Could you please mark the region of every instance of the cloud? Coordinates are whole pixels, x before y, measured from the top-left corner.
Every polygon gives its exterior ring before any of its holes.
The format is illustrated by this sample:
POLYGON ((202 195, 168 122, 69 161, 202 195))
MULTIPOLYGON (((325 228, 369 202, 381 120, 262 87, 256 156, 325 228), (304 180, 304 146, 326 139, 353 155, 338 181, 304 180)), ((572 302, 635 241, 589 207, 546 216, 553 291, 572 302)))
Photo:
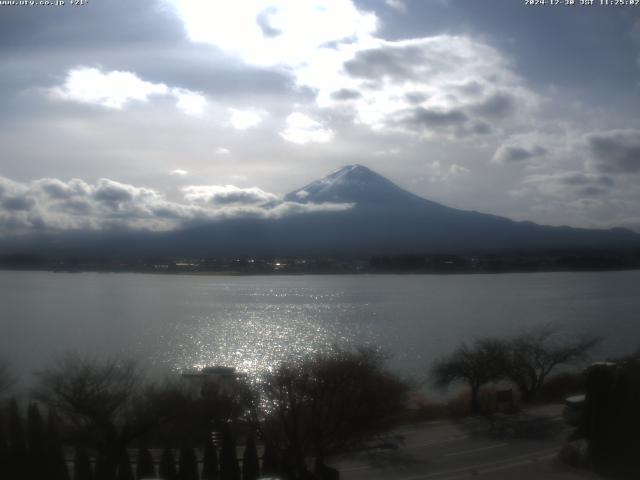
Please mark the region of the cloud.
POLYGON ((229 109, 230 117, 229 121, 232 127, 238 130, 245 130, 260 124, 262 121, 263 112, 254 109, 242 110, 231 108, 229 109))
POLYGON ((222 147, 218 147, 217 149, 216 147, 215 153, 218 155, 228 155, 231 153, 229 149, 222 147))
MULTIPOLYGON (((424 137, 434 135, 462 137, 486 136, 498 132, 501 126, 511 126, 514 120, 525 123, 540 101, 512 68, 509 60, 497 49, 479 40, 463 35, 438 35, 397 41, 383 40, 376 35, 380 22, 374 13, 362 11, 352 0, 248 0, 221 8, 216 3, 196 0, 170 0, 192 42, 210 44, 250 65, 272 67, 291 73, 297 86, 313 93, 317 107, 335 109, 375 131, 398 132, 424 137)), ((252 126, 259 120, 255 113, 249 117, 230 121, 235 128, 252 126)), ((326 127, 321 134, 290 135, 283 131, 284 138, 298 139, 329 138, 326 127)), ((404 1, 389 0, 388 7, 404 9, 404 1)))
POLYGON ((470 171, 469 169, 463 166, 456 164, 452 164, 449 169, 449 173, 452 175, 460 175, 469 173, 470 171))
POLYGON ((51 93, 61 99, 83 103, 94 104, 113 109, 122 109, 129 101, 136 101, 147 102, 150 95, 165 95, 170 91, 165 84, 156 84, 144 81, 131 72, 115 71, 104 73, 95 68, 80 67, 69 71, 63 85, 52 89, 51 93))
POLYGON ((188 171, 181 169, 174 169, 168 174, 175 176, 183 177, 188 175, 188 171))
MULTIPOLYGON (((347 101, 358 122, 378 131, 399 131, 421 135, 436 134, 460 137, 492 134, 500 128, 512 125, 517 113, 523 114, 534 111, 539 103, 538 95, 523 86, 522 80, 515 74, 506 58, 495 48, 465 36, 440 35, 408 40, 388 41, 372 38, 365 44, 351 47, 351 52, 343 51, 333 76, 315 71, 315 75, 299 72, 299 81, 308 83, 318 90, 317 102, 322 107, 340 107, 347 101), (330 81, 325 85, 327 75, 330 81)), ((529 115, 518 115, 523 120, 529 115)))
POLYGON ((80 67, 69 70, 62 86, 50 88, 49 92, 52 97, 62 100, 101 106, 110 109, 121 110, 130 103, 135 101, 146 103, 153 96, 171 96, 175 98, 177 108, 187 115, 201 115, 207 102, 202 94, 181 88, 170 88, 162 83, 154 83, 142 80, 134 73, 126 71, 115 71, 103 72, 96 68, 80 67))
POLYGON ((391 8, 402 12, 406 12, 407 8, 405 3, 401 0, 384 0, 385 4, 391 8))
POLYGON ((203 115, 207 102, 206 98, 201 94, 187 90, 178 88, 171 89, 177 100, 176 107, 187 115, 198 116, 203 115))
POLYGON ((511 192, 517 197, 547 197, 565 200, 570 200, 580 198, 597 196, 609 193, 615 185, 615 181, 609 176, 578 171, 561 172, 540 174, 531 174, 525 177, 522 186, 518 189, 511 192))
POLYGON ((92 184, 79 179, 65 181, 53 178, 38 179, 28 183, 19 183, 0 176, 0 235, 7 235, 40 231, 78 231, 120 229, 161 231, 172 230, 194 222, 203 222, 235 217, 278 218, 289 215, 320 211, 338 211, 351 208, 351 204, 324 203, 319 204, 282 201, 278 196, 255 187, 243 188, 232 185, 216 185, 190 186, 183 188, 183 202, 170 201, 159 191, 103 178, 92 184))
POLYGON ((444 110, 428 109, 421 107, 413 109, 403 120, 403 123, 414 128, 419 128, 423 127, 429 129, 436 129, 450 127, 458 127, 464 125, 468 120, 467 115, 459 110, 444 110))
POLYGON ((640 172, 640 130, 627 129, 629 130, 613 130, 602 132, 587 134, 586 139, 587 145, 595 161, 596 168, 605 173, 619 174, 628 173, 636 173, 640 172))
POLYGON ((526 146, 511 144, 504 144, 498 147, 491 160, 492 163, 499 164, 512 164, 525 162, 537 157, 545 155, 547 151, 542 147, 536 145, 524 147, 526 146))
POLYGON ((246 188, 242 188, 232 185, 216 185, 212 186, 188 186, 183 189, 186 201, 217 205, 242 204, 242 205, 253 204, 260 204, 276 200, 278 196, 264 191, 256 187, 246 188))
MULTIPOLYGON (((448 166, 444 165, 439 161, 428 162, 425 166, 427 171, 429 181, 433 184, 439 183, 448 184, 455 180, 456 178, 470 173, 469 169, 459 164, 453 163, 448 166)), ((414 183, 424 179, 422 176, 418 178, 414 178, 414 183)))
POLYGON ((473 111, 484 117, 493 118, 503 118, 512 114, 517 108, 517 98, 512 94, 502 92, 498 92, 491 95, 475 105, 471 107, 473 111))
POLYGON ((183 22, 190 39, 195 42, 210 44, 238 56, 248 63, 265 66, 288 65, 299 65, 322 55, 322 50, 330 50, 335 43, 366 37, 377 28, 377 19, 375 15, 358 10, 351 0, 245 0, 239 2, 220 4, 206 0, 169 0, 183 22))
POLYGON ((358 91, 346 88, 341 89, 336 91, 331 94, 331 98, 335 100, 342 101, 354 100, 362 97, 362 94, 358 91))
POLYGON ((279 134, 283 139, 289 142, 298 144, 317 143, 325 143, 331 141, 334 135, 333 131, 327 128, 320 122, 307 115, 298 112, 294 112, 289 115, 286 120, 286 128, 279 134))

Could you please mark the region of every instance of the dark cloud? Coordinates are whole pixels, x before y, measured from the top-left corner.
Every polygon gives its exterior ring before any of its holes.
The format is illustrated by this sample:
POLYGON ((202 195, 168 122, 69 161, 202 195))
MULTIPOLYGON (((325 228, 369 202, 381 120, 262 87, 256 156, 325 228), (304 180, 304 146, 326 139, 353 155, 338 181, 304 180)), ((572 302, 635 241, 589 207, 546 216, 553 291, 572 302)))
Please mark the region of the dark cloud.
POLYGON ((28 211, 32 209, 34 205, 34 200, 25 196, 11 196, 3 198, 0 202, 1 207, 9 211, 28 211))
POLYGON ((578 190, 578 193, 583 196, 598 196, 607 194, 609 191, 608 189, 592 185, 591 185, 578 190))
POLYGON ((511 145, 507 144, 499 147, 494 154, 492 161, 494 163, 505 164, 525 162, 533 158, 541 156, 545 154, 546 150, 539 146, 525 147, 517 145, 511 145))
POLYGON ((336 100, 352 100, 360 98, 362 94, 356 90, 344 88, 339 90, 332 93, 331 97, 336 100))
POLYGON ((569 173, 561 177, 562 183, 569 185, 580 186, 585 185, 596 184, 600 185, 604 187, 610 187, 614 185, 615 181, 611 177, 607 176, 598 176, 590 175, 578 172, 573 173, 569 173))
POLYGON ((429 98, 426 94, 419 92, 409 92, 405 94, 405 97, 409 103, 414 104, 419 104, 423 102, 429 98))
POLYGON ((259 192, 243 191, 237 192, 228 192, 222 193, 212 196, 212 203, 221 205, 236 204, 252 204, 261 203, 273 197, 269 195, 263 195, 259 192))
POLYGON ((0 28, 3 40, 0 44, 0 50, 17 50, 31 52, 37 50, 53 51, 58 49, 76 51, 80 49, 96 52, 106 48, 110 49, 117 45, 140 48, 156 45, 174 44, 186 40, 186 35, 182 23, 167 5, 155 0, 139 0, 123 6, 111 1, 100 1, 78 8, 61 7, 37 8, 3 8, 0 17, 0 28))
MULTIPOLYGON (((347 73, 354 77, 370 79, 375 79, 386 76, 404 81, 415 77, 417 73, 414 67, 417 63, 426 68, 436 69, 438 65, 424 65, 425 61, 425 51, 421 46, 411 45, 406 46, 386 46, 375 49, 364 50, 357 53, 354 59, 348 61, 344 64, 344 68, 347 73)), ((422 80, 426 80, 423 76, 422 80)))
POLYGON ((413 110, 404 120, 405 123, 418 127, 424 127, 429 129, 462 126, 467 122, 468 118, 466 114, 460 110, 437 110, 418 107, 413 110))
POLYGON ((615 174, 626 173, 635 173, 640 172, 640 130, 612 130, 606 132, 594 133, 587 135, 586 140, 592 154, 596 161, 596 165, 602 172, 615 174))
POLYGON ((502 118, 511 115, 516 110, 517 102, 513 95, 507 93, 499 92, 493 94, 472 108, 474 112, 482 116, 492 118, 502 118))
POLYGON ((494 129, 492 125, 484 121, 477 121, 472 124, 470 128, 471 133, 477 135, 488 135, 494 132, 494 129))
POLYGON ((480 83, 476 81, 470 81, 463 84, 456 86, 457 90, 462 93, 469 96, 478 96, 483 94, 486 88, 480 83))

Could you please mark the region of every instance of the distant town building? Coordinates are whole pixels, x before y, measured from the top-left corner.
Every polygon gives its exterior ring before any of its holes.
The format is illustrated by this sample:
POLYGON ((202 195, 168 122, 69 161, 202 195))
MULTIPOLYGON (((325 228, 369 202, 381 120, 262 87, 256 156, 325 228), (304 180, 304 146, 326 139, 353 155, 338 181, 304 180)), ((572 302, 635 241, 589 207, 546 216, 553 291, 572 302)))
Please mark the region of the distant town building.
POLYGON ((220 366, 208 366, 199 371, 193 372, 182 372, 182 378, 188 381, 204 395, 209 391, 214 391, 218 393, 231 395, 236 393, 239 384, 239 380, 246 378, 246 374, 237 372, 234 367, 220 366))

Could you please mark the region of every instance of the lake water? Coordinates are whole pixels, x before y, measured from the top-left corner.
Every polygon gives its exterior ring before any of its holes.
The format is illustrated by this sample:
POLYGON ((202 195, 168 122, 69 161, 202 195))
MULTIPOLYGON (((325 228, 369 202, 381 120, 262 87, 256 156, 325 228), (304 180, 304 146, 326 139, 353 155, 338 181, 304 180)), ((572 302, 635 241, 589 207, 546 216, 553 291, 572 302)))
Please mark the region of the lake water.
POLYGON ((196 276, 129 274, 21 272, 0 271, 0 356, 9 359, 16 374, 28 384, 30 372, 46 367, 55 353, 73 350, 98 354, 131 356, 142 360, 150 370, 195 368, 210 364, 233 365, 246 372, 267 371, 285 358, 300 356, 336 343, 356 345, 365 344, 380 346, 392 354, 391 366, 401 372, 422 378, 434 358, 449 352, 460 342, 487 335, 510 335, 548 323, 560 327, 563 335, 596 334, 605 337, 597 356, 625 353, 640 347, 640 272, 502 274, 498 275, 424 275, 196 276))

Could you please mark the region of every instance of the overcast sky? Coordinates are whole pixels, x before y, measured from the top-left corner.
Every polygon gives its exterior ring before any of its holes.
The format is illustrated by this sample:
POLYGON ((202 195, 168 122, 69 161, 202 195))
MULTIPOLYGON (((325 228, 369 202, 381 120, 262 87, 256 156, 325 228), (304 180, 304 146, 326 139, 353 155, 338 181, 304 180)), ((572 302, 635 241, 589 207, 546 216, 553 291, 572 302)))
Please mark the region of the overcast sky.
MULTIPOLYGON (((593 227, 623 226, 640 230, 640 7, 525 6, 520 0, 92 0, 81 6, 0 6, 0 234, 8 234, 38 229, 106 228, 114 225, 141 228, 172 228, 186 220, 260 210, 261 202, 271 201, 346 164, 364 164, 416 194, 451 206, 548 224, 593 227)), ((287 205, 269 215, 283 215, 302 207, 287 205)), ((343 208, 335 205, 306 208, 343 208)))

